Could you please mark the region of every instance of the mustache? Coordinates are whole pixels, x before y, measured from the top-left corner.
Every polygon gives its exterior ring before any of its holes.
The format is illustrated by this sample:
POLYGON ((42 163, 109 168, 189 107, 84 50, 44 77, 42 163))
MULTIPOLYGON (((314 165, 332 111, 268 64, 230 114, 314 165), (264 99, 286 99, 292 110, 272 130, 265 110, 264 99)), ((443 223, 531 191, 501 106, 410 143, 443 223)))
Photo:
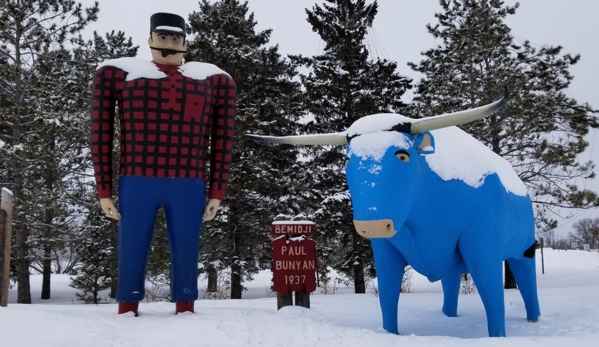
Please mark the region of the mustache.
POLYGON ((162 57, 166 57, 169 55, 173 55, 181 53, 186 53, 186 51, 181 51, 173 49, 163 48, 159 48, 150 46, 151 49, 156 50, 161 52, 162 57))

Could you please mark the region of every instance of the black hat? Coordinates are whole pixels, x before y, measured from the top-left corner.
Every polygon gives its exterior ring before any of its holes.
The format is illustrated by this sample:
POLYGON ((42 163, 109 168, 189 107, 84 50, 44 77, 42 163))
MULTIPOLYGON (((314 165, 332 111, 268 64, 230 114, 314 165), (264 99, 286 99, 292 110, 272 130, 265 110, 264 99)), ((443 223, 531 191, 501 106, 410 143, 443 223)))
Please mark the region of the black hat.
POLYGON ((169 13, 156 13, 151 16, 150 21, 150 34, 153 32, 173 34, 184 36, 186 36, 185 27, 185 22, 184 18, 178 15, 169 13))

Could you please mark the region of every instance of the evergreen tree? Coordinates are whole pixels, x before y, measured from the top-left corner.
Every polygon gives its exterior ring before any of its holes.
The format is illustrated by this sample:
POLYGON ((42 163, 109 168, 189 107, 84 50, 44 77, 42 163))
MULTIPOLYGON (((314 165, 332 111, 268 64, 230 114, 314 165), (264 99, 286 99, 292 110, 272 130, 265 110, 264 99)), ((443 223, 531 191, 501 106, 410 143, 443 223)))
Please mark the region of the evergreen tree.
MULTIPOLYGON (((29 276, 29 268, 31 261, 30 242, 30 234, 34 228, 40 229, 36 222, 27 217, 42 213, 29 208, 41 208, 34 202, 37 197, 39 185, 29 187, 30 182, 40 183, 40 178, 44 176, 37 170, 44 170, 42 164, 30 149, 40 149, 39 140, 44 138, 45 128, 39 125, 49 121, 45 119, 47 109, 38 109, 43 106, 33 99, 34 92, 47 86, 35 84, 35 79, 39 76, 37 60, 41 55, 48 53, 51 47, 59 47, 66 41, 72 38, 90 22, 97 19, 98 5, 83 9, 81 4, 68 0, 0 0, 0 41, 6 45, 1 51, 6 63, 2 64, 0 80, 3 80, 5 102, 0 110, 1 140, 7 144, 3 149, 3 159, 0 163, 0 176, 8 179, 1 183, 13 191, 15 204, 13 214, 15 242, 14 253, 19 303, 31 303, 29 276)), ((42 219, 48 221, 53 212, 49 211, 42 219)), ((51 189, 48 183, 45 189, 51 189)))
MULTIPOLYGON (((82 301, 96 303, 100 299, 96 296, 99 290, 110 288, 109 298, 114 298, 116 293, 118 257, 118 221, 105 217, 99 204, 95 184, 89 175, 92 170, 91 154, 89 141, 91 137, 89 122, 89 103, 91 99, 91 90, 89 86, 97 65, 105 60, 136 56, 138 47, 133 45, 131 38, 127 38, 123 32, 112 31, 103 37, 94 31, 93 39, 77 48, 74 52, 74 61, 77 67, 77 73, 81 76, 76 80, 85 87, 78 95, 80 105, 84 108, 79 114, 81 135, 79 139, 83 142, 84 171, 83 180, 71 182, 80 182, 72 187, 76 191, 70 195, 76 199, 74 203, 83 209, 85 216, 84 224, 78 228, 72 240, 79 240, 75 249, 75 256, 78 260, 78 264, 74 271, 71 286, 84 292, 78 296, 82 301)), ((116 134, 113 152, 114 186, 118 185, 118 171, 120 154, 119 135, 116 134)), ((155 264, 152 256, 150 264, 155 264)))
POLYGON ((110 230, 110 221, 105 218, 101 209, 93 209, 88 213, 85 223, 81 226, 82 232, 81 239, 77 248, 78 261, 73 270, 75 276, 71 277, 72 281, 70 286, 82 291, 76 294, 77 299, 84 303, 89 303, 98 304, 109 301, 109 299, 100 297, 100 292, 111 288, 116 280, 116 273, 111 267, 111 259, 115 250, 111 243, 110 238, 106 237, 107 230, 110 230))
MULTIPOLYGON (((557 208, 587 208, 599 205, 599 198, 595 192, 580 188, 574 183, 576 179, 594 175, 592 162, 579 163, 577 157, 589 144, 583 140, 590 127, 597 122, 590 104, 580 104, 568 95, 567 89, 573 78, 568 69, 579 61, 580 55, 563 54, 561 46, 544 46, 538 49, 533 47, 530 42, 516 43, 503 19, 514 14, 519 5, 507 6, 500 0, 439 0, 443 12, 435 15, 440 23, 426 27, 440 44, 422 54, 426 58, 417 64, 411 63, 411 68, 423 74, 414 100, 415 116, 426 116, 480 106, 497 98, 506 84, 511 90, 511 99, 507 106, 490 117, 460 126, 466 131, 510 162, 528 188, 534 204, 537 229, 549 230, 558 226, 550 213, 557 208)), ((506 288, 515 286, 506 262, 506 288)))
MULTIPOLYGON (((189 15, 189 24, 192 35, 186 60, 201 61, 215 64, 231 75, 237 85, 237 111, 232 164, 226 193, 216 220, 206 224, 202 234, 201 255, 205 268, 212 270, 214 262, 219 261, 222 267, 231 269, 231 298, 241 298, 243 289, 242 283, 259 270, 259 262, 271 254, 269 226, 275 216, 280 213, 296 214, 300 210, 298 176, 303 171, 296 168, 298 149, 291 146, 278 146, 247 140, 243 137, 243 133, 258 133, 274 135, 289 135, 297 132, 297 120, 302 114, 300 85, 292 79, 298 74, 294 65, 280 55, 277 46, 268 46, 271 30, 256 32, 256 22, 252 13, 248 14, 248 5, 237 0, 222 0, 214 2, 204 0, 199 3, 199 11, 189 15)), ((213 282, 208 287, 215 288, 213 282)), ((208 278, 216 279, 214 274, 208 278)))
POLYGON ((50 299, 50 278, 52 271, 52 261, 57 251, 64 248, 75 227, 75 221, 80 219, 84 210, 71 198, 78 181, 87 178, 86 171, 89 167, 85 161, 86 143, 84 128, 86 108, 84 104, 85 91, 87 82, 79 72, 78 64, 73 59, 71 53, 63 49, 40 54, 32 66, 31 84, 37 87, 30 89, 29 103, 34 107, 36 114, 33 123, 34 127, 45 130, 32 136, 23 149, 26 156, 36 166, 24 174, 26 186, 25 198, 21 202, 22 217, 28 220, 32 266, 43 274, 41 299, 50 299))
MULTIPOLYGON (((327 0, 321 5, 315 5, 312 10, 306 10, 308 21, 321 38, 325 45, 323 54, 309 58, 293 57, 296 61, 310 68, 310 74, 301 77, 306 91, 306 101, 309 112, 313 114, 314 120, 307 125, 308 131, 315 133, 326 133, 343 131, 359 118, 373 113, 397 112, 404 107, 401 97, 407 89, 411 88, 411 79, 400 75, 396 71, 396 64, 386 60, 371 60, 364 41, 378 10, 377 1, 367 5, 365 0, 327 0)), ((314 171, 310 193, 313 206, 318 206, 313 215, 321 232, 317 242, 317 252, 324 269, 330 266, 352 278, 356 293, 365 293, 365 275, 374 276, 372 253, 369 242, 356 233, 353 226, 350 197, 343 170, 345 155, 343 148, 329 146, 312 149, 307 156, 311 159, 309 165, 314 171)))

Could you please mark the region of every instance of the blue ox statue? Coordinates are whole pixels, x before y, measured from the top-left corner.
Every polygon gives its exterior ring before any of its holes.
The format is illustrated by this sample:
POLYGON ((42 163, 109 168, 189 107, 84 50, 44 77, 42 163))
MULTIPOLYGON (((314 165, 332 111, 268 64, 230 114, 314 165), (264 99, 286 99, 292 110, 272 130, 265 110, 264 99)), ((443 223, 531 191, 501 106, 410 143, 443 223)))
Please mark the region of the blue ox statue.
POLYGON ((509 262, 524 301, 529 321, 536 321, 540 314, 536 284, 535 259, 535 234, 532 204, 525 187, 509 163, 466 133, 453 126, 488 116, 505 105, 510 96, 506 88, 504 97, 496 102, 475 109, 416 120, 396 114, 375 114, 358 119, 346 132, 329 134, 280 137, 248 135, 253 138, 270 142, 307 145, 326 144, 348 144, 347 152, 346 173, 354 211, 354 224, 358 234, 371 239, 378 279, 380 301, 384 328, 389 332, 398 333, 397 319, 399 298, 404 268, 407 263, 431 281, 441 280, 444 294, 443 313, 451 317, 456 316, 461 274, 470 273, 476 285, 486 311, 489 336, 505 336, 505 315, 502 268, 504 259, 509 262))

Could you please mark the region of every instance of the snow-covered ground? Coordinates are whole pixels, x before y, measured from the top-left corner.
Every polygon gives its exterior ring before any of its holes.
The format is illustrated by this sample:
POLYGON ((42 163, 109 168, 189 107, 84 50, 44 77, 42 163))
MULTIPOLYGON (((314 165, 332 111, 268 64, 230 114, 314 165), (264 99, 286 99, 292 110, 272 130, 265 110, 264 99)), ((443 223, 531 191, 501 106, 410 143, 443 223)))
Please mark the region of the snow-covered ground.
POLYGON ((40 301, 41 276, 32 276, 32 294, 35 300, 32 305, 16 305, 16 288, 11 289, 8 308, 0 308, 0 347, 94 346, 141 346, 146 347, 215 346, 341 346, 345 347, 360 346, 443 346, 576 347, 597 346, 599 339, 599 252, 561 251, 544 249, 545 274, 541 274, 541 251, 537 251, 539 294, 542 316, 536 324, 526 322, 522 299, 517 290, 507 290, 505 297, 507 338, 488 338, 484 309, 477 294, 461 295, 457 318, 448 318, 441 313, 442 297, 440 283, 430 283, 424 278, 415 274, 412 278, 413 293, 401 294, 399 316, 400 336, 389 334, 382 329, 378 300, 373 293, 355 295, 347 288, 341 288, 334 294, 322 295, 318 289, 311 297, 311 309, 289 306, 277 312, 275 298, 268 296, 271 274, 267 272, 260 273, 253 282, 245 284, 249 289, 242 300, 197 300, 195 314, 174 315, 174 303, 140 303, 140 316, 116 314, 116 304, 86 305, 76 302, 74 289, 70 288, 68 276, 52 276, 52 300, 40 301))

